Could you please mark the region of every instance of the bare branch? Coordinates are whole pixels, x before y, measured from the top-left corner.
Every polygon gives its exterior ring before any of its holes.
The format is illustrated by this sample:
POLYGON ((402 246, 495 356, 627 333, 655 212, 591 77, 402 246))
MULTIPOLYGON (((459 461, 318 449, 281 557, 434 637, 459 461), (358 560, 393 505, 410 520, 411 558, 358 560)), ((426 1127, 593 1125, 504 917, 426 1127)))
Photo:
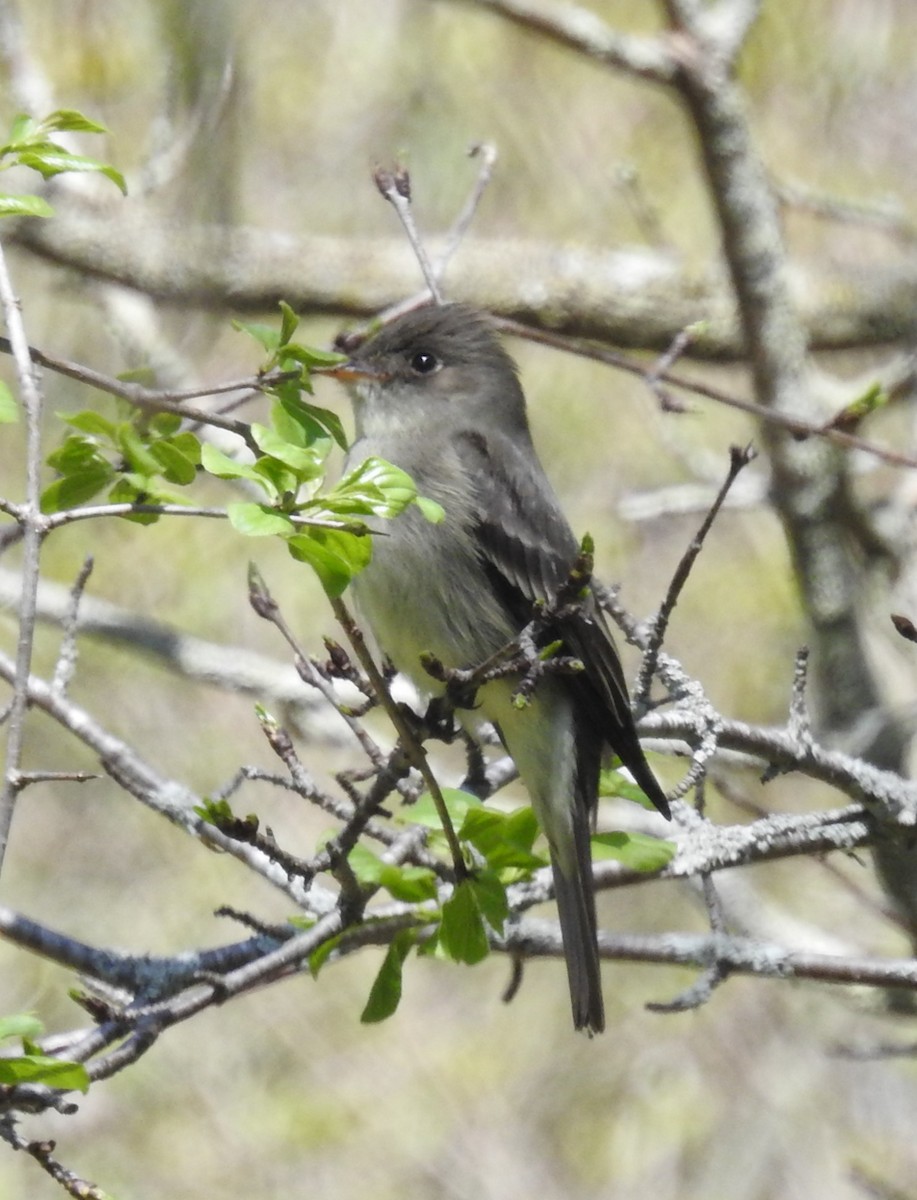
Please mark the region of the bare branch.
POLYGON ((32 362, 18 299, 15 295, 3 251, 0 246, 0 305, 9 334, 26 421, 26 494, 24 502, 19 506, 17 519, 23 532, 22 588, 18 616, 18 636, 12 700, 7 716, 6 760, 0 796, 0 871, 3 864, 19 788, 19 775, 23 747, 35 625, 36 601, 40 567, 40 552, 43 533, 40 505, 41 483, 41 431, 42 397, 32 362))
POLYGON ((404 229, 428 287, 430 294, 437 305, 441 305, 443 301, 436 273, 432 266, 421 239, 414 220, 411 199, 410 177, 406 167, 397 166, 392 170, 379 167, 374 171, 375 183, 382 196, 392 204, 404 229))
MULTIPOLYGON (((688 966, 715 967, 735 973, 770 978, 805 980, 849 986, 896 987, 917 988, 917 959, 904 959, 838 956, 789 950, 782 946, 736 936, 678 933, 655 935, 603 934, 599 935, 600 953, 603 959, 688 966)), ((503 941, 507 949, 533 957, 555 956, 561 952, 560 931, 546 922, 527 917, 518 923, 503 941)))
MULTIPOLYGON (((264 314, 285 299, 297 312, 370 317, 416 294, 416 261, 402 239, 282 235, 253 228, 171 223, 141 204, 111 214, 70 196, 51 222, 24 222, 10 229, 9 241, 90 278, 120 283, 167 303, 210 311, 264 314)), ((621 347, 664 352, 683 328, 701 321, 688 350, 693 359, 729 362, 741 361, 744 351, 733 300, 716 274, 698 278, 677 269, 669 255, 641 247, 573 246, 534 240, 467 238, 449 273, 450 295, 538 328, 600 340, 621 347)), ((813 350, 886 345, 911 337, 915 269, 909 261, 851 269, 819 262, 797 264, 788 285, 813 350)), ((427 244, 435 261, 450 240, 433 238, 427 244)))
MULTIPOLYGON (((78 631, 81 636, 97 637, 153 658, 181 676, 234 692, 250 695, 268 704, 278 704, 289 710, 295 722, 308 727, 310 737, 340 744, 344 737, 340 724, 303 681, 293 666, 238 646, 231 646, 195 637, 175 627, 92 596, 85 596, 80 607, 78 631)), ((64 625, 69 607, 69 590, 42 579, 37 596, 37 618, 42 621, 64 625)), ((18 573, 0 568, 0 610, 18 604, 21 591, 21 580, 18 573)))
MULTIPOLYGON (((495 323, 504 332, 614 367, 645 380, 652 391, 658 394, 659 380, 687 392, 754 416, 767 426, 791 434, 796 440, 821 439, 839 448, 862 451, 895 466, 917 469, 917 458, 825 424, 821 417, 810 420, 794 413, 777 410, 752 400, 748 400, 703 382, 678 375, 669 370, 659 370, 657 364, 650 368, 628 356, 592 342, 530 327, 501 317, 495 323)), ((902 362, 896 367, 895 376, 903 387, 903 375, 912 375, 913 367, 902 362)))
POLYGON ((675 62, 662 39, 619 34, 591 11, 573 3, 560 3, 555 0, 464 0, 557 43, 587 56, 607 66, 614 67, 648 80, 659 83, 670 83, 675 75, 675 62))
MULTIPOLYGON (((63 635, 51 687, 65 697, 75 672, 78 654, 76 640, 80 604, 93 567, 93 560, 91 556, 87 556, 69 593, 68 604, 63 623, 63 635)), ((36 616, 38 603, 36 594, 36 616)))
MULTIPOLYGON (((212 843, 238 859, 275 886, 301 907, 308 907, 308 901, 300 881, 290 877, 259 851, 224 835, 197 816, 193 809, 202 803, 202 799, 181 783, 161 776, 127 744, 107 731, 85 710, 56 694, 47 683, 32 677, 27 684, 26 699, 29 704, 44 711, 98 755, 107 773, 144 805, 200 840, 212 843)), ((12 683, 16 677, 15 665, 7 656, 0 654, 0 678, 12 683)))
POLYGON ((715 519, 739 473, 754 459, 755 453, 750 446, 742 450, 732 446, 730 453, 730 466, 723 484, 701 526, 683 555, 673 575, 662 604, 652 623, 652 631, 645 653, 636 689, 637 697, 647 697, 656 667, 657 656, 664 642, 670 619, 682 590, 698 557, 715 519))

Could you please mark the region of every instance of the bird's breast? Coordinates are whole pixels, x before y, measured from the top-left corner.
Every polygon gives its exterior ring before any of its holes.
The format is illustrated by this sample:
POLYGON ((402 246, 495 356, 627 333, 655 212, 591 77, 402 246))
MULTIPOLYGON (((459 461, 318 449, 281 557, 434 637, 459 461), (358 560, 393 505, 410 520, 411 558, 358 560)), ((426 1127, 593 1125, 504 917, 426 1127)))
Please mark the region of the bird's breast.
POLYGON ((413 505, 395 518, 373 522, 373 560, 354 580, 353 589, 358 611, 379 645, 396 667, 429 692, 432 682, 419 665, 419 655, 428 650, 451 668, 474 666, 508 642, 515 633, 509 617, 494 594, 477 550, 474 532, 476 512, 473 482, 462 475, 455 464, 431 454, 421 464, 415 454, 398 454, 398 448, 361 440, 351 449, 347 465, 355 465, 371 454, 390 460, 413 476, 419 492, 441 504, 445 515, 440 523, 432 523, 413 505))

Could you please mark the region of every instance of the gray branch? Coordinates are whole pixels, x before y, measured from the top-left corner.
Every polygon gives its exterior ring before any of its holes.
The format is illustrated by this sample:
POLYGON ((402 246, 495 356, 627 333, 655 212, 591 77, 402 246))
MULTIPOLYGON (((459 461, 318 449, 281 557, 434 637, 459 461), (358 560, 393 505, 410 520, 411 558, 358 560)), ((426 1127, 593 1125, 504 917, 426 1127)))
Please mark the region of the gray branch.
MULTIPOLYGON (((241 648, 201 639, 162 622, 93 596, 82 596, 76 633, 98 638, 156 660, 167 669, 187 679, 250 696, 267 705, 281 705, 296 728, 310 738, 340 745, 350 740, 341 717, 335 715, 314 688, 308 688, 293 665, 241 648)), ((38 589, 37 616, 40 621, 59 626, 64 624, 70 601, 70 589, 43 579, 38 589)), ((16 608, 22 584, 18 572, 0 568, 0 610, 16 608)))
MULTIPOLYGON (((167 220, 151 206, 131 201, 114 209, 70 195, 53 220, 19 222, 9 239, 36 254, 89 277, 125 285, 176 306, 255 313, 271 312, 283 298, 297 311, 366 318, 416 292, 417 263, 403 240, 281 234, 242 227, 206 226, 167 220)), ((690 357, 734 362, 745 355, 733 300, 723 282, 687 277, 667 254, 643 247, 608 249, 522 240, 467 238, 449 269, 449 298, 468 301, 531 326, 632 348, 664 352, 684 328, 700 322, 685 353, 690 357)), ((897 266, 849 275, 827 275, 822 264, 794 270, 792 300, 814 350, 892 343, 911 332, 917 285, 917 259, 903 251, 897 266)), ((441 240, 429 239, 429 251, 435 259, 446 247, 441 240)))

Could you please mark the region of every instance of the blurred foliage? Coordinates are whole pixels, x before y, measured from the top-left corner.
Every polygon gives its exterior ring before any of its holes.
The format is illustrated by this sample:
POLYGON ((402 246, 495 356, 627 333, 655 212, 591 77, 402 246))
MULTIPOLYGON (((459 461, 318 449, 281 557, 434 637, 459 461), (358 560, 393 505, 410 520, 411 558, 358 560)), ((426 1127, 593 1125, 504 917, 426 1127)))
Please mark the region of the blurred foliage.
MULTIPOLYGON (((432 960, 411 964, 397 1016, 378 1026, 358 1020, 384 956, 380 950, 214 1010, 166 1036, 136 1068, 90 1091, 77 1116, 41 1122, 67 1164, 117 1194, 150 1200, 291 1195, 354 1197, 594 1198, 855 1200, 854 1167, 906 1183, 917 1171, 912 1122, 917 1086, 913 1064, 844 1060, 832 1049, 895 1035, 859 994, 732 979, 702 1011, 664 1018, 641 1007, 685 987, 689 972, 619 965, 606 970, 610 1033, 591 1042, 570 1033, 562 964, 531 963, 514 1003, 499 1004, 509 967, 494 956, 470 973, 432 960)), ((600 69, 471 7, 432 0, 190 0, 33 0, 21 5, 27 47, 61 105, 91 112, 112 132, 91 149, 178 219, 257 225, 277 231, 392 235, 393 219, 368 179, 372 163, 402 157, 410 164, 421 227, 436 232, 453 219, 474 176, 464 152, 482 138, 496 142, 501 157, 472 232, 607 246, 651 243, 695 269, 716 269, 717 237, 690 127, 664 92, 600 69), (189 145, 176 169, 169 156, 182 139, 189 145)), ((753 125, 773 176, 867 204, 890 197, 913 220, 917 10, 910 0, 807 0, 769 0, 741 61, 753 125)), ((23 799, 3 880, 4 902, 78 937, 160 952, 237 935, 208 914, 223 902, 278 921, 289 915, 275 895, 99 782, 66 788, 31 788, 23 799)), ((538 442, 576 526, 596 536, 601 575, 624 580, 623 601, 640 614, 652 611, 700 517, 697 511, 623 524, 617 506, 631 495, 725 474, 728 444, 754 437, 750 421, 696 400, 685 415, 663 415, 640 384, 535 347, 516 345, 538 442)), ((674 617, 669 644, 725 712, 763 722, 783 719, 802 626, 780 530, 764 504, 724 512, 674 617)), ((221 524, 183 521, 140 531, 115 522, 69 527, 49 541, 44 564, 49 576, 70 583, 87 552, 96 556, 90 591, 202 635, 284 656, 275 635, 248 610, 245 577, 252 545, 221 524)), ((162 382, 233 378, 256 370, 259 354, 230 328, 229 313, 170 312, 18 255, 12 264, 32 342, 110 373, 147 367, 162 382)), ((249 701, 178 680, 122 651, 85 643, 74 696, 176 776, 208 793, 245 762, 274 767, 249 701)), ((901 953, 876 915, 877 888, 853 859, 837 866, 841 884, 816 862, 755 869, 739 882, 785 917, 901 953)), ((50 1030, 78 1021, 64 972, 0 948, 0 1012, 36 1011, 50 1030)), ((785 228, 796 255, 863 264, 897 253, 893 238, 788 208, 785 228)), ((689 890, 667 885, 602 895, 599 919, 611 928, 704 928, 704 917, 689 890)), ((267 542, 254 555, 288 616, 315 647, 332 620, 312 574, 267 542)), ((253 783, 243 798, 288 848, 311 852, 326 822, 253 783)), ((834 801, 813 785, 779 779, 763 793, 750 773, 736 772, 731 793, 747 804, 796 810, 834 801)), ((0 1153, 0 1196, 57 1197, 58 1190, 21 1156, 0 1153)), ((643 0, 583 0, 620 30, 657 30, 660 11, 643 0)), ((84 753, 42 727, 29 754, 44 767, 93 768, 84 753)), ((22 459, 16 426, 0 426, 0 470, 11 492, 20 487, 22 459)), ((85 388, 47 375, 48 411, 85 409, 85 388)), ((346 750, 302 748, 316 772, 326 776, 348 763, 346 750)), ((329 318, 305 313, 305 340, 326 345, 336 328, 329 318)), ((37 667, 53 663, 54 632, 40 633, 37 667)), ((864 360, 852 354, 830 364, 842 375, 859 372, 864 360)), ((718 818, 743 819, 727 798, 714 797, 718 818)), ((7 93, 0 100, 0 127, 16 114, 7 93)), ((745 379, 735 370, 717 381, 739 391, 745 379)))

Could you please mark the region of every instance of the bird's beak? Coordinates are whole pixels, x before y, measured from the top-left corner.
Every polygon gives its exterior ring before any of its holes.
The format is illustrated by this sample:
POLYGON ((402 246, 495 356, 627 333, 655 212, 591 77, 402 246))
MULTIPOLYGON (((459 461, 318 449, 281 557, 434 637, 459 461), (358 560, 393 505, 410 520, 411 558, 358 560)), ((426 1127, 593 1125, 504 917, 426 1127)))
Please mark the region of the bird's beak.
POLYGON ((316 367, 312 369, 311 374, 327 375, 346 383, 364 380, 383 380, 388 377, 386 373, 365 363, 352 360, 348 360, 341 363, 326 367, 316 367))

